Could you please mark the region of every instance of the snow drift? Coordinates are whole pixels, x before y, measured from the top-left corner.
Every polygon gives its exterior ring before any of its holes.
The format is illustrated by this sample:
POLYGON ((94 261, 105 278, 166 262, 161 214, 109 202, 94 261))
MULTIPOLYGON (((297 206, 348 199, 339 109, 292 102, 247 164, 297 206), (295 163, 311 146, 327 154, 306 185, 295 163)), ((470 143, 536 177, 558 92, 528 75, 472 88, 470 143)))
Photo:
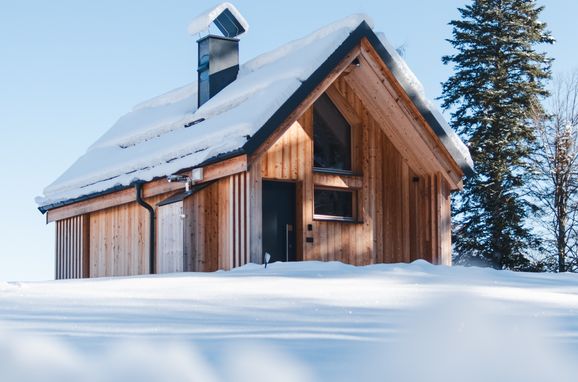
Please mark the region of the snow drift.
POLYGON ((210 381, 397 381, 574 381, 578 368, 578 275, 526 274, 501 271, 433 266, 421 261, 408 265, 376 265, 358 268, 338 263, 273 263, 267 270, 253 264, 230 272, 33 283, 0 283, 0 381, 7 381, 210 381))

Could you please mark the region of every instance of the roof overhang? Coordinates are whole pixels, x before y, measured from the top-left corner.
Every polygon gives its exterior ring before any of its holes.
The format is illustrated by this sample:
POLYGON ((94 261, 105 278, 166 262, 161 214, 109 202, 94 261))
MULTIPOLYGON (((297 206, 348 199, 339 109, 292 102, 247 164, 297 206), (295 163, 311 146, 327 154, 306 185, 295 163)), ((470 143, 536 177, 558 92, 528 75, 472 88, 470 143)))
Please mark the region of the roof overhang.
MULTIPOLYGON (((143 181, 136 181, 130 185, 113 188, 105 191, 88 195, 47 206, 39 207, 40 212, 47 213, 47 222, 50 222, 92 212, 135 201, 135 194, 131 189, 143 181)), ((247 156, 240 152, 234 152, 214 160, 207 161, 195 168, 183 169, 178 174, 193 177, 192 171, 197 168, 202 168, 202 179, 196 181, 195 186, 200 186, 228 176, 247 171, 247 156)), ((143 198, 148 198, 180 190, 185 186, 181 183, 169 183, 165 177, 160 177, 145 183, 143 189, 143 198)))
MULTIPOLYGON (((458 167, 468 176, 474 173, 473 165, 455 145, 452 139, 452 130, 443 117, 428 101, 420 92, 414 90, 410 84, 399 73, 404 70, 399 64, 367 23, 363 21, 329 57, 313 73, 277 110, 254 135, 250 137, 243 147, 231 153, 219 155, 209 159, 197 166, 180 170, 179 173, 216 164, 241 155, 250 156, 259 150, 271 137, 274 133, 294 115, 295 111, 330 75, 341 64, 350 56, 352 51, 361 44, 364 39, 369 42, 382 61, 393 74, 419 113, 435 133, 458 167)), ((132 184, 128 186, 114 187, 103 191, 82 196, 77 198, 39 207, 38 209, 44 214, 48 211, 128 189, 135 185, 132 184)))

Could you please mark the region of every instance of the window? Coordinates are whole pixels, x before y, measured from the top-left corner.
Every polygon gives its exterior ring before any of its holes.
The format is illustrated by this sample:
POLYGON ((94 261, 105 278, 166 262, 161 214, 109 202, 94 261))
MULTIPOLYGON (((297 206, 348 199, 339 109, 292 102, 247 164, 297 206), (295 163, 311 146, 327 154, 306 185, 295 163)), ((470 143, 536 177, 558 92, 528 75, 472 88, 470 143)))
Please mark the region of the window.
POLYGON ((354 191, 345 191, 330 189, 316 188, 314 191, 314 217, 317 219, 337 220, 350 221, 354 221, 354 191))
POLYGON ((317 169, 343 171, 351 172, 351 127, 327 95, 323 94, 314 104, 314 167, 317 169))

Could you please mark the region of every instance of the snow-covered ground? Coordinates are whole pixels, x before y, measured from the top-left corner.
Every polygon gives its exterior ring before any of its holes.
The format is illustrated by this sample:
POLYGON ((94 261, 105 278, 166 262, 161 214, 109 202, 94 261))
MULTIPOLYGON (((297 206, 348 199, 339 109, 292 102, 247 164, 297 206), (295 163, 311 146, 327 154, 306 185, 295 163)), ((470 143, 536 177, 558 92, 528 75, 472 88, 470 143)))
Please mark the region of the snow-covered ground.
POLYGON ((527 381, 576 381, 578 369, 578 275, 522 274, 500 271, 433 266, 421 261, 407 265, 381 265, 354 267, 337 263, 273 263, 267 270, 253 264, 233 271, 208 274, 181 274, 146 277, 29 283, 0 283, 0 381, 172 381, 277 381, 527 381))

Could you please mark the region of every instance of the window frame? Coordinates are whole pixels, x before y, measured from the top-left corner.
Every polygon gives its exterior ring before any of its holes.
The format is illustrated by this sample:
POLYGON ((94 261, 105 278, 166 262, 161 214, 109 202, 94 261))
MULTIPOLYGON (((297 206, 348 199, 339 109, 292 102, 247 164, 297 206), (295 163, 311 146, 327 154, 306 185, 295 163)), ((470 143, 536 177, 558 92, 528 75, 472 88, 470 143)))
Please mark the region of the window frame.
MULTIPOLYGON (((336 102, 334 92, 327 91, 321 96, 326 96, 337 111, 349 126, 349 155, 350 169, 342 169, 326 167, 319 167, 315 166, 315 113, 313 113, 313 120, 312 124, 313 134, 313 155, 312 168, 314 172, 330 174, 351 175, 355 175, 355 170, 358 166, 356 162, 357 160, 357 156, 354 149, 354 141, 358 139, 355 135, 358 133, 359 121, 353 121, 347 117, 348 113, 344 113, 339 105, 344 101, 342 100, 336 102)), ((312 110, 314 110, 316 100, 312 106, 312 110)))
POLYGON ((349 223, 360 223, 358 216, 358 211, 359 189, 353 188, 341 188, 322 186, 314 185, 313 190, 313 201, 312 205, 313 209, 313 220, 316 221, 336 222, 349 223), (316 214, 315 209, 315 192, 318 190, 324 190, 338 192, 342 192, 351 194, 351 212, 352 217, 346 216, 332 215, 316 214))

